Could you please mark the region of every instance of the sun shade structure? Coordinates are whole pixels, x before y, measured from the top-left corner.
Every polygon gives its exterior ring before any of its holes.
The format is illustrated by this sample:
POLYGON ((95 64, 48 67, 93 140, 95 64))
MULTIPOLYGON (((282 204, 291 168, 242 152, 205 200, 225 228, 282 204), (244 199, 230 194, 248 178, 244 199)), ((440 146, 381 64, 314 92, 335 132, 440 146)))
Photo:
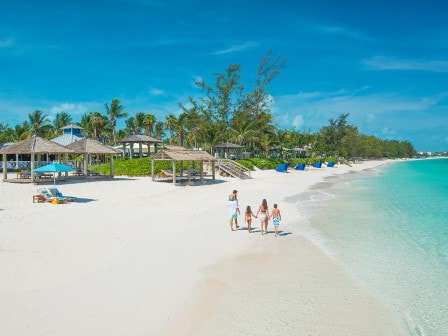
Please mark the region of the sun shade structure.
POLYGON ((215 158, 211 155, 204 151, 188 150, 162 150, 154 154, 151 158, 151 168, 152 180, 155 181, 154 166, 154 161, 172 161, 172 172, 173 184, 176 185, 176 163, 178 160, 181 164, 181 168, 183 165, 183 161, 187 161, 188 167, 187 178, 189 184, 191 180, 191 169, 190 165, 191 161, 200 161, 200 168, 199 173, 200 177, 200 181, 203 182, 204 172, 203 165, 204 161, 210 162, 212 171, 212 179, 215 180, 215 158))
POLYGON ((132 160, 134 155, 134 151, 133 147, 134 143, 138 143, 139 145, 139 155, 140 159, 143 155, 142 146, 142 144, 147 144, 148 150, 148 156, 150 156, 150 144, 154 144, 155 152, 157 152, 157 144, 161 144, 162 142, 161 140, 145 135, 131 135, 118 141, 116 142, 123 144, 123 157, 127 156, 126 155, 126 148, 128 144, 130 144, 129 153, 130 160, 131 158, 132 160))
POLYGON ((79 154, 83 155, 84 164, 83 166, 84 170, 84 174, 86 177, 88 172, 87 169, 87 164, 89 155, 110 155, 110 176, 113 177, 113 156, 121 152, 109 146, 105 145, 98 141, 88 138, 84 138, 68 145, 67 148, 71 149, 75 154, 79 154))
POLYGON ((241 156, 241 153, 245 147, 240 145, 226 142, 212 147, 212 154, 214 153, 218 153, 218 155, 223 156, 221 157, 227 158, 228 155, 234 155, 234 157, 241 156))
POLYGON ((41 161, 41 155, 44 154, 58 154, 56 155, 73 153, 72 150, 58 144, 49 140, 42 138, 38 136, 33 136, 24 140, 13 144, 7 147, 1 149, 0 152, 3 156, 3 180, 7 180, 6 157, 7 154, 31 154, 31 181, 34 182, 35 178, 34 170, 35 166, 35 158, 36 154, 39 162, 41 161))
MULTIPOLYGON (((46 165, 33 170, 33 172, 43 173, 48 172, 56 173, 57 172, 67 172, 74 171, 76 170, 68 166, 58 163, 52 163, 47 165, 46 165)), ((53 179, 54 183, 53 185, 55 188, 56 178, 56 174, 53 174, 53 179)))

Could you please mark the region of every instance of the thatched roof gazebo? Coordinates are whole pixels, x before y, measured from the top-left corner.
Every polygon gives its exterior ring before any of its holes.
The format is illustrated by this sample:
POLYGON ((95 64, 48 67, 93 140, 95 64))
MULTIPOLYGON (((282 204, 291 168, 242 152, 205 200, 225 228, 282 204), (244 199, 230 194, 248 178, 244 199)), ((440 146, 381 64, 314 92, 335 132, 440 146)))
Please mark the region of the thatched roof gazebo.
POLYGON ((88 172, 87 170, 87 166, 89 155, 110 155, 110 177, 113 177, 113 156, 118 154, 119 151, 109 146, 103 144, 95 140, 88 138, 84 138, 68 145, 66 147, 72 150, 75 154, 79 154, 83 155, 83 159, 84 163, 83 168, 84 172, 83 172, 86 177, 88 172))
POLYGON ((227 158, 227 154, 229 154, 234 153, 235 155, 241 152, 245 147, 240 145, 226 142, 212 147, 212 155, 213 153, 213 152, 222 153, 225 158, 227 158))
POLYGON ((161 144, 162 142, 161 140, 145 135, 131 135, 118 141, 117 142, 122 144, 123 146, 123 157, 127 156, 126 155, 126 147, 129 143, 130 145, 130 155, 130 159, 133 159, 134 153, 133 144, 138 143, 139 145, 139 155, 140 159, 143 155, 142 146, 142 144, 147 144, 148 152, 148 156, 150 156, 150 144, 154 144, 155 154, 157 151, 157 144, 161 144))
POLYGON ((56 155, 73 153, 72 150, 58 144, 49 140, 42 138, 35 135, 31 137, 19 142, 13 144, 7 147, 1 149, 0 152, 3 156, 3 180, 6 181, 7 179, 7 169, 6 154, 31 154, 31 182, 35 182, 35 174, 33 170, 38 167, 35 167, 35 160, 36 154, 38 159, 38 164, 40 164, 42 154, 58 154, 56 155))
POLYGON ((200 181, 203 182, 204 174, 204 169, 203 164, 205 160, 211 163, 212 173, 212 179, 215 180, 215 158, 211 155, 204 151, 188 150, 161 150, 153 155, 151 158, 151 168, 152 180, 155 181, 154 166, 154 161, 172 161, 172 180, 174 185, 176 185, 176 162, 180 162, 183 168, 183 162, 187 161, 188 166, 187 177, 188 185, 191 180, 191 172, 190 161, 200 161, 200 169, 199 171, 200 181))

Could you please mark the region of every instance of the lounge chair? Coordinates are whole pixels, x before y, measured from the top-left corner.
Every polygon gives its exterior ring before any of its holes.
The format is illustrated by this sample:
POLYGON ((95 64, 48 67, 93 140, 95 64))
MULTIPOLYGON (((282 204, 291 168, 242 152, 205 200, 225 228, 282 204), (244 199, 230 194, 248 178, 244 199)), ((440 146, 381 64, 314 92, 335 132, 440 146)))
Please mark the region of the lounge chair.
POLYGON ((56 197, 60 199, 63 199, 69 202, 74 201, 77 199, 74 197, 69 196, 65 196, 56 188, 48 188, 48 190, 54 198, 55 197, 56 197))
POLYGON ((46 202, 52 202, 55 200, 57 200, 59 202, 67 202, 69 201, 68 198, 64 197, 57 197, 51 194, 49 190, 45 188, 39 188, 37 190, 41 196, 45 199, 46 202))

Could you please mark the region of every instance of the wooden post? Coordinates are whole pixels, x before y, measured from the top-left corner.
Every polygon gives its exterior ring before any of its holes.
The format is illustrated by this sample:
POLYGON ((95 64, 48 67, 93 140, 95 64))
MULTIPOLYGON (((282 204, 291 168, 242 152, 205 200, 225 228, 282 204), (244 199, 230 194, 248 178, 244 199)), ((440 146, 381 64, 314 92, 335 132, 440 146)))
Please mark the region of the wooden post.
POLYGON ((154 170, 154 159, 151 159, 151 173, 152 181, 156 180, 155 179, 154 170))
POLYGON ((19 169, 19 154, 16 154, 16 169, 19 169))
POLYGON ((211 161, 212 171, 212 179, 215 180, 215 161, 213 160, 211 161))
POLYGON ((42 166, 41 165, 41 154, 38 154, 38 167, 42 166))
POLYGON ((126 157, 126 143, 123 143, 123 159, 127 158, 126 157))
POLYGON ((201 183, 205 182, 203 180, 203 160, 201 160, 200 163, 200 179, 201 183))
POLYGON ((7 180, 7 154, 3 154, 2 157, 3 155, 3 161, 2 159, 3 165, 3 179, 4 181, 7 180))
POLYGON ((173 165, 173 170, 172 168, 173 176, 173 184, 176 185, 176 161, 174 160, 172 161, 173 165))
POLYGON ((183 161, 180 161, 180 176, 183 176, 183 167, 184 169, 183 161))
POLYGON ((113 178, 114 176, 113 159, 114 161, 113 154, 110 154, 110 178, 113 178))
POLYGON ((151 142, 150 144, 148 141, 147 146, 148 157, 150 157, 151 151, 150 150, 150 146, 151 142))
POLYGON ((188 180, 188 185, 190 185, 191 179, 191 161, 187 161, 187 168, 188 166, 187 170, 188 169, 187 174, 188 178, 187 176, 188 180))
POLYGON ((130 159, 133 159, 134 154, 134 150, 133 146, 135 144, 131 142, 130 145, 130 159))
POLYGON ((142 144, 140 141, 139 146, 139 157, 142 158, 143 154, 142 148, 142 144))
MULTIPOLYGON (((65 164, 68 166, 69 163, 68 154, 67 152, 65 155, 65 164)), ((66 178, 68 176, 68 172, 67 172, 64 173, 66 178)))
POLYGON ((84 176, 87 177, 87 169, 88 155, 89 154, 85 153, 83 155, 83 162, 84 160, 83 170, 84 176))
POLYGON ((35 167, 35 155, 33 151, 31 154, 31 168, 30 166, 31 172, 31 181, 34 182, 35 180, 35 175, 34 171, 35 167))

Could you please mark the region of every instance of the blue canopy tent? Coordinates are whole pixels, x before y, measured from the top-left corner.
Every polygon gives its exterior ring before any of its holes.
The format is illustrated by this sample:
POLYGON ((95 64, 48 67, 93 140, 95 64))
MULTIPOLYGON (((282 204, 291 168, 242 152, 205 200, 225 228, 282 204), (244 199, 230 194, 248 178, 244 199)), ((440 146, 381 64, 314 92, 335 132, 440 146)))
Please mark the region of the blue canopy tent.
POLYGON ((287 172, 288 166, 288 164, 280 164, 280 165, 276 167, 276 171, 279 172, 287 172))
POLYGON ((313 166, 313 167, 317 168, 321 168, 322 164, 320 161, 318 161, 314 163, 313 166))
POLYGON ((328 162, 327 167, 334 167, 334 162, 328 162))
POLYGON ((305 163, 299 163, 295 168, 295 170, 304 170, 305 168, 305 163))
POLYGON ((38 172, 42 173, 49 172, 54 173, 54 177, 53 175, 54 181, 54 187, 55 185, 56 177, 56 173, 59 172, 65 172, 74 171, 76 170, 68 166, 58 163, 52 163, 47 165, 46 165, 33 170, 33 172, 38 172))

